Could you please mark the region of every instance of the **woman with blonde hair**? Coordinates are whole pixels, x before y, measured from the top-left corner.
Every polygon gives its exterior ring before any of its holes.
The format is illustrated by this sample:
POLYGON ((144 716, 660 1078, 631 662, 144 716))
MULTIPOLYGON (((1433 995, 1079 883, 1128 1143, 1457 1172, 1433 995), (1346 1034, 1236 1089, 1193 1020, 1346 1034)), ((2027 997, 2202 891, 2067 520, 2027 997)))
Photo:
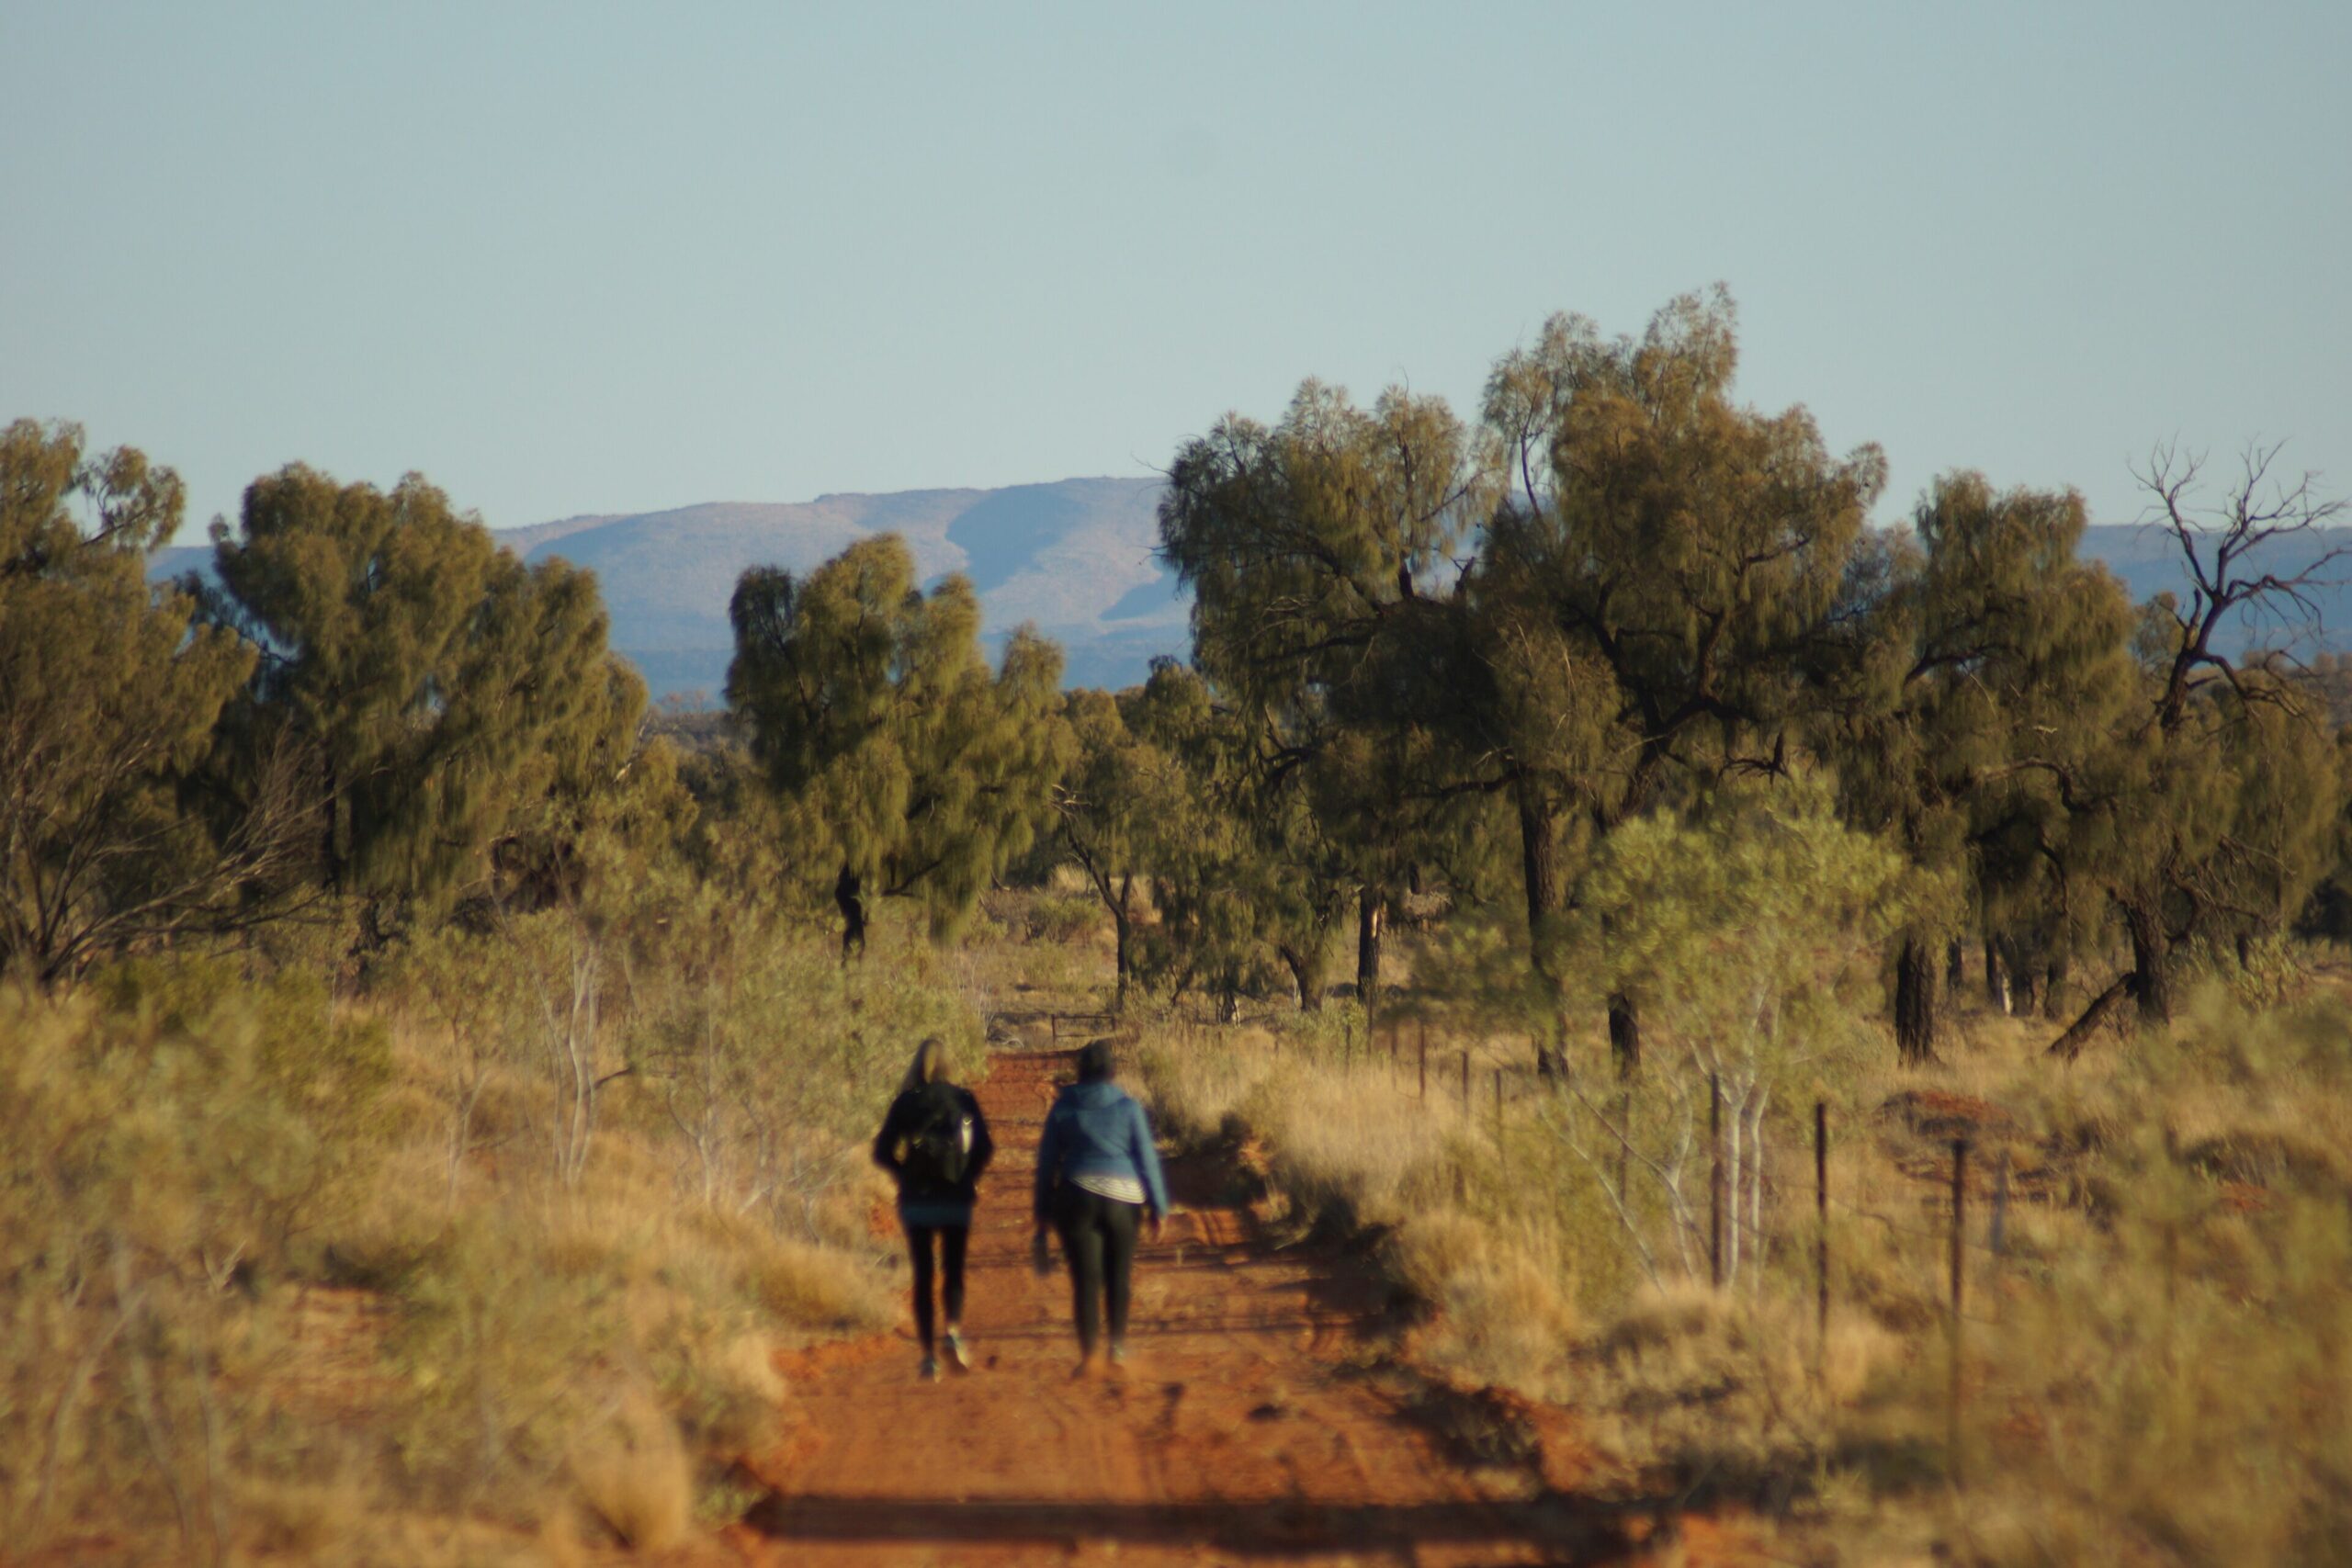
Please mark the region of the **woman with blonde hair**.
POLYGON ((944 1043, 934 1036, 924 1040, 915 1054, 873 1145, 873 1156, 899 1183, 898 1208, 911 1259, 913 1314, 922 1353, 921 1376, 936 1381, 940 1369, 934 1348, 933 1279, 944 1272, 940 1292, 946 1323, 944 1347, 949 1364, 961 1372, 971 1367, 961 1327, 966 1254, 978 1180, 993 1154, 992 1141, 976 1097, 945 1078, 944 1043))

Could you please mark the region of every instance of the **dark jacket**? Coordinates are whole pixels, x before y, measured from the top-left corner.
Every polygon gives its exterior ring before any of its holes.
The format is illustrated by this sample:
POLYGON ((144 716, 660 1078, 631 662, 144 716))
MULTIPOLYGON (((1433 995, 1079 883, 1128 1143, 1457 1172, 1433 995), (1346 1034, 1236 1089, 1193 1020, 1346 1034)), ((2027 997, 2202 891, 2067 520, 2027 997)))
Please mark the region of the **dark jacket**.
POLYGON ((978 1182, 993 1156, 993 1144, 986 1121, 975 1096, 957 1085, 938 1083, 902 1092, 893 1101, 873 1145, 874 1162, 891 1173, 899 1185, 899 1204, 958 1204, 967 1207, 976 1200, 978 1182), (959 1113, 970 1119, 973 1134, 963 1181, 950 1186, 908 1170, 901 1144, 922 1122, 928 1096, 952 1096, 959 1113))
POLYGON ((1143 1108, 1115 1083, 1105 1079, 1068 1085, 1061 1089, 1046 1120, 1038 1151, 1034 1202, 1037 1219, 1046 1219, 1057 1180, 1094 1174, 1133 1177, 1143 1184, 1151 1213, 1164 1216, 1170 1208, 1160 1164, 1143 1108))

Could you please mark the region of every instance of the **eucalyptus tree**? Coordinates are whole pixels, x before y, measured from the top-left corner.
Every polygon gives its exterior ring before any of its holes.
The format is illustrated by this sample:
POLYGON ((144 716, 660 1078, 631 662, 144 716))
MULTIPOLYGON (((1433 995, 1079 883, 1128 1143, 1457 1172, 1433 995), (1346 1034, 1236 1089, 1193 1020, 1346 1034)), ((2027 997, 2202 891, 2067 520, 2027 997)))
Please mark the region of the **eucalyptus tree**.
POLYGON ((1239 995, 1258 989, 1272 972, 1276 928, 1275 885, 1245 808, 1253 761, 1247 728, 1232 707, 1218 704, 1207 682, 1187 666, 1163 659, 1124 708, 1130 733, 1173 764, 1159 776, 1163 783, 1136 845, 1138 859, 1148 867, 1151 899, 1158 918, 1136 943, 1138 977, 1165 986, 1171 999, 1196 985, 1210 996, 1221 1020, 1234 1017, 1239 995))
MULTIPOLYGON (((1392 792, 1405 808, 1464 794, 1508 794, 1516 809, 1532 967, 1554 1003, 1542 1064, 1557 1065, 1567 1002, 1558 944, 1582 862, 1600 835, 1726 770, 1778 770, 1812 699, 1808 673, 1830 637, 1850 554, 1883 479, 1875 447, 1833 458, 1803 409, 1765 415, 1733 401, 1734 311, 1722 294, 1672 301, 1639 339, 1603 340, 1588 321, 1555 317, 1536 344, 1498 362, 1475 437, 1439 402, 1392 391, 1368 414, 1310 382, 1276 428, 1232 416, 1179 453, 1161 517, 1163 547, 1194 593, 1198 661, 1220 685, 1261 705, 1286 742, 1306 717, 1346 732, 1402 736, 1385 754, 1428 760, 1428 773, 1392 792)), ((1610 997, 1611 1039, 1623 1071, 1640 1058, 1637 998, 1623 991, 1610 997)), ((1368 840, 1381 848, 1410 841, 1393 830, 1368 840)))
POLYGON ((1062 713, 1072 739, 1069 762, 1053 793, 1056 833, 1112 919, 1114 938, 1115 1010, 1124 1013, 1136 970, 1139 883, 1148 885, 1151 849, 1159 830, 1182 807, 1185 783, 1173 758, 1129 728, 1125 710, 1140 701, 1142 693, 1114 694, 1094 689, 1069 693, 1062 713))
POLYGON ((913 556, 895 535, 863 539, 808 574, 754 567, 741 577, 729 606, 736 643, 726 698, 812 853, 836 869, 831 891, 843 920, 843 957, 864 949, 869 895, 920 898, 935 937, 948 934, 967 914, 982 890, 1046 823, 1070 741, 1058 715, 1059 649, 1025 628, 1016 631, 993 672, 978 648, 978 601, 966 578, 950 574, 926 594, 917 586, 913 556))
MULTIPOLYGON (((1084 771, 1097 791, 1124 785, 1128 802, 1101 821, 1080 807, 1065 820, 1074 852, 1091 876, 1123 859, 1148 894, 1157 919, 1132 931, 1127 942, 1135 979, 1166 987, 1171 998, 1196 986, 1211 997, 1221 1018, 1234 1017, 1240 995, 1261 993, 1287 970, 1302 1010, 1317 1010, 1325 998, 1332 949, 1357 893, 1354 847, 1332 838, 1295 774, 1270 774, 1253 716, 1222 697, 1195 670, 1162 659, 1145 685, 1116 699, 1125 735, 1105 761, 1084 771), (1125 825, 1115 842, 1103 829, 1125 825)), ((1125 901, 1136 890, 1122 874, 1105 901, 1125 901)), ((1103 728, 1098 705, 1081 700, 1072 705, 1097 710, 1090 729, 1098 747, 1103 728)))
POLYGON ((2317 494, 2312 475, 2290 479, 2275 472, 2278 447, 2253 447, 2218 504, 2200 504, 2201 463, 2161 448, 2141 477, 2151 498, 2151 522, 2171 537, 2188 583, 2186 596, 2161 593, 2143 606, 2132 645, 2139 667, 2137 699, 2080 768, 2052 767, 2067 814, 2056 852, 2077 878, 2105 896, 2131 944, 2132 966, 2095 998, 2052 1048, 2070 1055, 2128 998, 2144 1024, 2166 1021, 2177 1007, 2181 949, 2239 931, 2269 930, 2292 914, 2324 874, 2336 772, 2320 694, 2285 675, 2275 657, 2233 653, 2229 641, 2264 622, 2310 626, 2318 620, 2318 592, 2347 548, 2325 544, 2290 565, 2285 551, 2312 543, 2346 505, 2317 494))
POLYGON ((1358 921, 1358 994, 1371 1006, 1377 995, 1381 929, 1387 903, 1410 868, 1426 800, 1404 770, 1452 699, 1430 654, 1455 639, 1461 570, 1455 555, 1487 506, 1487 486, 1470 434, 1442 400, 1392 389, 1363 410, 1336 389, 1308 380, 1273 427, 1234 414, 1179 450, 1160 512, 1162 551, 1194 593, 1195 663, 1247 721, 1269 821, 1290 821, 1293 840, 1320 865, 1349 864, 1358 921))
MULTIPOLYGON (((1833 636, 1850 558, 1884 479, 1884 461, 1875 446, 1833 457, 1803 407, 1768 414, 1735 401, 1736 318, 1727 294, 1672 300, 1638 338, 1604 339, 1582 318, 1555 317, 1533 347, 1505 356, 1488 382, 1485 422, 1497 468, 1510 479, 1469 579, 1475 610, 1515 661, 1515 728, 1555 737, 1513 755, 1530 922, 1538 949, 1557 922, 1573 877, 1561 854, 1724 772, 1779 772, 1817 694, 1810 672, 1833 636), (1581 830, 1564 845, 1563 817, 1581 816, 1581 830)), ((1622 1071, 1639 1062, 1638 996, 1622 989, 1609 998, 1611 1041, 1622 1071)))
POLYGON ((2049 787, 2052 764, 2075 766, 2132 697, 2134 674, 2127 646, 2132 611, 2119 584, 2098 565, 2075 558, 2086 515, 2076 492, 1996 491, 1979 473, 1940 477, 1915 511, 1910 535, 1857 551, 1845 628, 1851 634, 1849 655, 1822 671, 1830 696, 1815 742, 1835 764, 1848 819, 1899 846, 1917 869, 1949 885, 1945 897, 1917 905, 1896 938, 1893 1012, 1898 1053, 1910 1063, 1935 1056, 1937 947, 1972 913, 1991 930, 2031 922, 2051 930, 2068 899, 2036 845, 2060 808, 2049 787))
POLYGON ((212 617, 244 635, 258 657, 250 688, 232 720, 250 750, 297 740, 316 759, 317 873, 329 890, 359 897, 376 922, 390 904, 440 900, 489 881, 491 849, 554 790, 586 787, 591 773, 616 778, 633 744, 644 688, 606 649, 607 621, 592 575, 556 559, 529 568, 500 548, 477 516, 454 510, 445 493, 413 473, 389 491, 337 480, 298 463, 254 481, 245 492, 238 525, 212 525, 218 590, 209 595, 212 617))
POLYGON ((148 587, 145 558, 178 526, 184 497, 178 476, 129 447, 88 455, 79 427, 17 420, 0 432, 0 973, 16 972, 45 986, 70 980, 100 955, 189 931, 215 931, 266 917, 279 907, 301 807, 284 789, 285 769, 267 759, 243 812, 215 813, 202 785, 220 714, 250 673, 255 655, 228 633, 198 624, 189 594, 148 587))

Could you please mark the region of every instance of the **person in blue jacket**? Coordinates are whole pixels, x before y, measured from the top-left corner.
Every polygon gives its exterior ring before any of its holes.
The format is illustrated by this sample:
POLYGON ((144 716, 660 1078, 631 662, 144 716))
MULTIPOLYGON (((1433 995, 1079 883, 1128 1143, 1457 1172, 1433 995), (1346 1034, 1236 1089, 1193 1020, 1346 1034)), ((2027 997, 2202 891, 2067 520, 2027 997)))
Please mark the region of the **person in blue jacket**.
POLYGON ((1114 1367, 1124 1363, 1133 1266, 1140 1226, 1156 1241, 1170 1205, 1162 1171, 1144 1110, 1112 1079, 1113 1055, 1109 1040, 1094 1040, 1077 1053, 1078 1081, 1062 1088, 1044 1123, 1037 1158, 1034 1201, 1035 1250, 1043 1266, 1048 1224, 1058 1232, 1072 1281, 1075 1314, 1081 1356, 1076 1377, 1088 1378, 1097 1370, 1098 1306, 1107 1306, 1108 1359, 1114 1367))

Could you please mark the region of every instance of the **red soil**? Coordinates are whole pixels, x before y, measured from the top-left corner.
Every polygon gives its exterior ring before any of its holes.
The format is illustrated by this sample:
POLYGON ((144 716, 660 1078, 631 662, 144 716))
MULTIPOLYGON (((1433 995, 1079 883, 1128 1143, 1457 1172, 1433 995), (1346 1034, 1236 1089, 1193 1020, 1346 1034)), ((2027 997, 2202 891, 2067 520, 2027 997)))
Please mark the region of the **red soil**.
POLYGON ((782 1564, 1027 1563, 1044 1560, 1158 1564, 1253 1562, 1471 1564, 1720 1561, 1733 1546, 1705 1522, 1577 1495, 1587 1464, 1564 1415, 1487 1391, 1456 1392, 1383 1358, 1368 1334, 1385 1292, 1339 1248, 1274 1246, 1241 1205, 1216 1200, 1233 1176, 1210 1160, 1181 1161, 1170 1170, 1181 1212, 1138 1261, 1129 1366, 1121 1376, 1078 1383, 1066 1277, 1035 1278, 1029 1267, 1028 1193, 1038 1127, 1069 1056, 1042 1053, 1001 1055, 979 1094, 1000 1145, 972 1236, 967 1324, 977 1366, 971 1375, 923 1383, 908 1331, 787 1357, 790 1436, 752 1468, 773 1491, 729 1536, 748 1562, 782 1564))

